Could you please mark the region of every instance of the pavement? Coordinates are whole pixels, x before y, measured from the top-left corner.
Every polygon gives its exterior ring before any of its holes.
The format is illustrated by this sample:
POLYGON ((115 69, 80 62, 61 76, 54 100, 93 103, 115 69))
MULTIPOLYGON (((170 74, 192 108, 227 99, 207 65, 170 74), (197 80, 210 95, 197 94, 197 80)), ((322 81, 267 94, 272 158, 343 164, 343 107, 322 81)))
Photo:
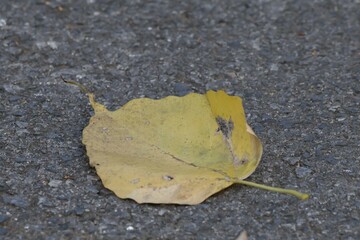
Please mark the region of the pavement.
POLYGON ((360 35, 359 0, 300 1, 292 0, 221 1, 217 0, 201 1, 127 1, 93 0, 81 1, 45 0, 19 1, 3 0, 0 8, 0 239, 234 239, 245 229, 250 239, 360 239, 360 62, 359 57, 360 35), (99 102, 114 110, 132 99, 141 97, 160 98, 171 95, 184 95, 189 92, 203 93, 209 89, 223 89, 229 93, 242 97, 248 121, 264 144, 264 155, 258 169, 247 180, 279 187, 293 188, 311 194, 310 200, 301 201, 291 196, 269 192, 240 185, 231 187, 211 197, 201 204, 193 206, 138 204, 131 200, 118 199, 111 191, 104 188, 94 169, 89 166, 85 149, 81 141, 82 132, 93 112, 85 95, 78 88, 63 83, 60 77, 79 82, 94 92, 99 102))

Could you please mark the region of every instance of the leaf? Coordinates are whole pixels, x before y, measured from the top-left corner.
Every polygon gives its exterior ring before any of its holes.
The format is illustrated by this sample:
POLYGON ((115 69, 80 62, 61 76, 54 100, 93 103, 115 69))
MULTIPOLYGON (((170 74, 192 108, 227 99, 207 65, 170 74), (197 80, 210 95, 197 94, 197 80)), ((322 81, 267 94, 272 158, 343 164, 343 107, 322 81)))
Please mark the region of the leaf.
MULTIPOLYGON (((90 102, 95 112, 88 125, 83 132, 83 142, 86 147, 91 166, 94 166, 105 187, 111 190, 121 198, 130 198, 139 203, 159 203, 196 204, 200 203, 213 194, 235 183, 254 185, 258 187, 268 189, 269 187, 249 182, 243 180, 253 173, 258 165, 262 154, 262 146, 260 141, 248 125, 247 126, 241 98, 227 95, 224 91, 209 91, 204 95, 192 93, 182 97, 171 96, 158 100, 143 98, 132 100, 116 111, 110 111, 104 106, 94 100, 94 95, 88 92, 84 87, 80 85, 89 97, 90 102)), ((292 190, 279 189, 287 193, 292 190)), ((75 85, 79 84, 67 81, 75 85)))
POLYGON ((235 240, 248 240, 247 232, 246 231, 242 231, 240 234, 235 240))

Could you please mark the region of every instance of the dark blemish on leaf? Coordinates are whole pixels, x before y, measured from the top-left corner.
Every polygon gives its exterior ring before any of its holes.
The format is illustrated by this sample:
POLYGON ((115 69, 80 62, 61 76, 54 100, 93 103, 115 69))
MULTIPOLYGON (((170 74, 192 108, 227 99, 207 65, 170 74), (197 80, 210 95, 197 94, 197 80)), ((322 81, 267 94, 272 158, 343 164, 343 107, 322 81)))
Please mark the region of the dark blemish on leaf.
POLYGON ((169 181, 173 180, 175 178, 169 175, 164 175, 163 178, 164 180, 169 181))
POLYGON ((218 124, 219 127, 217 131, 221 131, 225 137, 229 139, 231 137, 232 131, 234 128, 234 124, 231 118, 227 121, 220 117, 217 117, 216 120, 218 124))
POLYGON ((226 122, 225 120, 220 117, 217 117, 216 120, 218 124, 219 128, 218 129, 223 132, 223 133, 227 131, 226 122))
POLYGON ((240 160, 240 165, 242 165, 246 164, 249 160, 245 158, 244 158, 240 160))

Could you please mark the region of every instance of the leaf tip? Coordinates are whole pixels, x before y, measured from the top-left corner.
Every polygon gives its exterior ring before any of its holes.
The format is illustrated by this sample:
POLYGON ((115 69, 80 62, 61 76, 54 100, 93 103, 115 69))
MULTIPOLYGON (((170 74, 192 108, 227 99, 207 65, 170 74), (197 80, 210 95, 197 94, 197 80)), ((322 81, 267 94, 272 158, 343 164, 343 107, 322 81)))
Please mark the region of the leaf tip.
POLYGON ((74 85, 80 88, 80 90, 86 94, 88 96, 89 100, 90 103, 92 107, 95 111, 95 112, 99 112, 107 110, 105 106, 95 101, 95 97, 93 93, 92 93, 83 85, 77 82, 69 80, 64 79, 62 76, 60 76, 61 78, 65 83, 74 85))
POLYGON ((90 93, 87 88, 83 85, 77 82, 69 80, 64 79, 63 76, 60 76, 63 81, 64 82, 68 84, 71 84, 76 86, 80 88, 81 91, 87 94, 89 94, 90 93))
POLYGON ((310 196, 309 194, 301 193, 298 197, 302 200, 307 200, 311 197, 310 196))

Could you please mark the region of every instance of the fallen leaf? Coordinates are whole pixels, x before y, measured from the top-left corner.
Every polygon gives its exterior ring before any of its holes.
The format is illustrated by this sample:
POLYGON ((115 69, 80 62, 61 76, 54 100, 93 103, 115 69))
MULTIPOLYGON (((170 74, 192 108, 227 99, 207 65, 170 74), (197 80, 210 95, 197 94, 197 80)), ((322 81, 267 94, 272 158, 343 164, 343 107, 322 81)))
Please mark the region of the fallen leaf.
MULTIPOLYGON (((253 173, 258 165, 262 154, 262 144, 246 122, 242 101, 239 97, 227 95, 224 91, 208 91, 205 95, 192 93, 182 97, 171 96, 158 100, 143 98, 132 100, 116 111, 108 111, 106 107, 95 101, 93 94, 88 92, 84 87, 76 83, 67 81, 81 87, 87 94, 95 113, 91 118, 89 124, 83 131, 83 142, 86 147, 90 165, 94 166, 105 187, 113 191, 118 197, 134 199, 137 203, 155 203, 196 204, 200 203, 213 194, 236 183, 254 186, 275 191, 280 189, 249 182, 243 180, 253 173)), ((301 194, 293 190, 279 190, 294 195, 301 194)))
POLYGON ((248 240, 247 232, 246 231, 242 231, 241 234, 234 240, 248 240))

